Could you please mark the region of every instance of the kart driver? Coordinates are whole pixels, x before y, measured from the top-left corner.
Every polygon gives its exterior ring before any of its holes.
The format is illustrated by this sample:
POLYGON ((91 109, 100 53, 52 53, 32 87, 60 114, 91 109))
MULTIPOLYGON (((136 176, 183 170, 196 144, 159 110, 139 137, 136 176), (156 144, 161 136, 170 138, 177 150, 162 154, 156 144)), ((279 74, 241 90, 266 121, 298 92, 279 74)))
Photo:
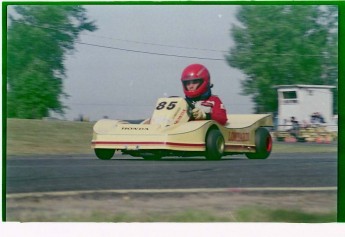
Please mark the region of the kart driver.
POLYGON ((227 114, 224 106, 218 96, 212 95, 211 90, 213 86, 210 82, 210 75, 208 69, 204 66, 200 64, 191 64, 184 69, 182 73, 181 79, 183 86, 184 93, 186 97, 187 102, 192 104, 196 107, 192 111, 192 115, 194 120, 209 120, 211 119, 216 121, 222 125, 225 125, 227 121, 227 114))

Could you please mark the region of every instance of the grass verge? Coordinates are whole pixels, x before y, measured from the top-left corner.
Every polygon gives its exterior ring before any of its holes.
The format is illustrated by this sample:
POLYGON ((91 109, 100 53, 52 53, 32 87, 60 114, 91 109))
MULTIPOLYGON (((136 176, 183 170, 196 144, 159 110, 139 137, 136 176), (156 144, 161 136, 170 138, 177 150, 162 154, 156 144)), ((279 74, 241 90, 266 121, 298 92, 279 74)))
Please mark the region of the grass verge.
POLYGON ((327 223, 336 222, 336 212, 320 213, 308 213, 297 210, 275 209, 267 209, 255 207, 245 207, 227 215, 220 215, 216 213, 201 210, 191 209, 173 213, 143 212, 138 214, 122 213, 112 214, 108 212, 95 211, 88 213, 69 215, 53 215, 51 214, 47 215, 29 216, 17 218, 8 217, 7 221, 36 222, 110 222, 114 223, 133 222, 176 222, 181 223, 188 222, 197 223, 220 222, 273 222, 296 223, 327 223))
POLYGON ((7 155, 32 155, 66 154, 90 154, 94 151, 91 150, 92 129, 93 123, 85 122, 57 121, 31 120, 19 119, 7 119, 7 155))
POLYGON ((32 222, 149 222, 273 222, 304 223, 319 223, 336 222, 336 191, 320 192, 284 192, 278 193, 274 192, 226 193, 166 194, 103 194, 55 196, 51 195, 18 197, 9 195, 7 199, 7 221, 32 222))
POLYGON ((255 207, 246 207, 248 208, 243 208, 237 211, 236 215, 239 222, 278 222, 301 223, 319 223, 336 222, 336 212, 318 213, 311 213, 303 212, 298 210, 274 209, 267 209, 255 207))
MULTIPOLYGON (((234 213, 230 214, 227 216, 221 216, 214 213, 213 214, 205 211, 195 210, 188 210, 172 214, 145 213, 138 216, 132 216, 125 213, 107 217, 107 222, 180 222, 192 222, 196 223, 203 222, 201 223, 216 222, 274 222, 297 223, 325 223, 336 222, 336 212, 324 213, 307 213, 296 210, 283 210, 285 209, 272 210, 252 207, 251 209, 246 208, 240 209, 234 213)), ((91 222, 100 222, 104 221, 104 217, 108 215, 105 213, 94 212, 90 217, 91 222)), ((75 221, 79 221, 85 218, 76 217, 75 221)))

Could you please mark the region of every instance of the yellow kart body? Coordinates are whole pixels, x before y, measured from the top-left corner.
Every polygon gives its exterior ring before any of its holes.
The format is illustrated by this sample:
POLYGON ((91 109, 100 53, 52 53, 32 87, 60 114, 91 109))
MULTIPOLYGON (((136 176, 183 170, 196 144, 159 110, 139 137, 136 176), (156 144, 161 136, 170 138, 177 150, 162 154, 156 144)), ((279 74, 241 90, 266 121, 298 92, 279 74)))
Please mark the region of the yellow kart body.
POLYGON ((220 159, 223 155, 238 154, 246 154, 248 158, 264 159, 268 157, 272 148, 272 139, 268 131, 263 127, 268 127, 272 126, 272 116, 269 114, 255 114, 241 115, 239 114, 227 115, 228 122, 223 126, 213 120, 191 120, 191 105, 188 105, 185 99, 180 97, 159 98, 151 118, 139 124, 133 124, 119 120, 102 119, 95 124, 93 130, 92 148, 94 149, 98 158, 103 159, 111 159, 115 151, 120 151, 124 154, 151 159, 159 159, 165 156, 183 156, 183 157, 204 155, 209 159, 220 159))

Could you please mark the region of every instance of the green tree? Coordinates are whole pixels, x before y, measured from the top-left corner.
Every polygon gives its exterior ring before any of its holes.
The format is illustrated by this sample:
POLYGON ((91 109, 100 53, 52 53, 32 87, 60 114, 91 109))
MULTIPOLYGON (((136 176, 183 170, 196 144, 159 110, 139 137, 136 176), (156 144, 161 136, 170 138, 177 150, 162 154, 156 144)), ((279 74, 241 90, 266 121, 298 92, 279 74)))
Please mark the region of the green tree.
POLYGON ((257 113, 264 112, 272 112, 277 111, 278 104, 277 97, 277 92, 272 86, 277 85, 302 84, 336 85, 338 76, 337 67, 337 32, 329 29, 331 25, 335 25, 337 21, 337 9, 333 7, 317 6, 287 5, 266 5, 264 6, 242 6, 237 13, 236 17, 241 24, 232 26, 231 31, 235 44, 226 57, 228 64, 243 71, 247 77, 242 82, 242 94, 247 95, 252 95, 252 99, 255 105, 255 110, 257 113))
MULTIPOLYGON (((322 64, 323 70, 322 76, 324 84, 329 85, 333 85, 338 86, 338 6, 329 6, 328 7, 320 10, 320 22, 327 28, 329 33, 325 50, 322 64)), ((338 114, 338 87, 336 87, 333 92, 334 95, 333 100, 334 101, 333 106, 334 114, 338 114)))
POLYGON ((75 42, 82 31, 95 31, 96 27, 93 21, 88 21, 86 14, 86 9, 81 6, 71 5, 18 5, 14 7, 16 13, 9 16, 9 24, 7 35, 7 107, 8 117, 25 118, 41 118, 49 115, 50 110, 64 115, 65 106, 61 103, 61 98, 66 95, 63 91, 63 79, 66 77, 64 61, 67 53, 73 53, 75 42))

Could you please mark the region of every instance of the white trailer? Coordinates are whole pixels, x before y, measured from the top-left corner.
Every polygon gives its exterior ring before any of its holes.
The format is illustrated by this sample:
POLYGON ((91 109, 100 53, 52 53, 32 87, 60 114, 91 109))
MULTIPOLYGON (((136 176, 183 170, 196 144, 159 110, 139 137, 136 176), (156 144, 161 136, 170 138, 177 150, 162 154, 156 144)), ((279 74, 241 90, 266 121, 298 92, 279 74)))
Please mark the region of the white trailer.
POLYGON ((318 85, 281 85, 273 87, 278 90, 278 101, 279 105, 278 112, 278 120, 279 130, 284 130, 284 125, 288 126, 292 116, 301 124, 306 123, 311 123, 311 115, 316 113, 320 114, 323 118, 326 124, 333 124, 334 119, 333 114, 333 94, 331 90, 336 86, 318 85))

